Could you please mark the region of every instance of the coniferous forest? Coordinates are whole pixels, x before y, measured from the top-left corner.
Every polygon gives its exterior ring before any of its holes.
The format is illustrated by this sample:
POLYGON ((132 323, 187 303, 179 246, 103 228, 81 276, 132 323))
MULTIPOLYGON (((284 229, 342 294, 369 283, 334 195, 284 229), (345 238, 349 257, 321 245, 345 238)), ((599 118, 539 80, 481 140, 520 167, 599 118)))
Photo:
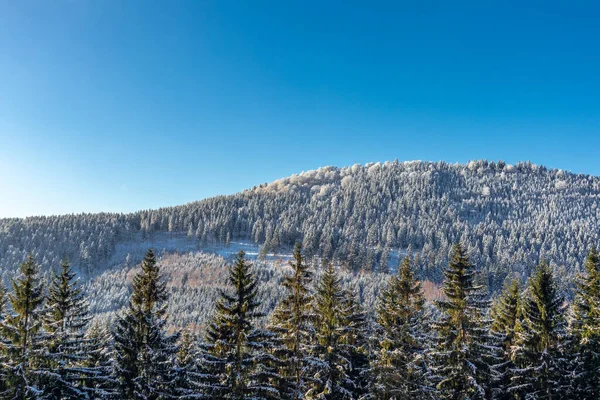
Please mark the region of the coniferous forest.
POLYGON ((505 278, 515 273, 527 277, 542 259, 555 266, 561 282, 571 282, 582 268, 586 250, 599 241, 600 211, 597 205, 600 194, 600 177, 567 172, 526 162, 511 164, 500 161, 479 160, 463 164, 451 164, 444 162, 400 162, 372 163, 341 168, 324 167, 260 185, 233 195, 216 197, 175 207, 168 207, 125 214, 99 213, 0 219, 0 275, 7 282, 15 267, 30 254, 34 255, 44 271, 55 268, 65 256, 86 276, 96 276, 116 265, 122 265, 131 243, 143 243, 161 250, 159 243, 166 236, 181 235, 201 249, 216 243, 225 244, 235 240, 256 243, 266 253, 293 247, 300 240, 306 255, 339 261, 353 271, 384 271, 391 254, 412 248, 414 271, 421 277, 440 283, 454 242, 461 242, 468 249, 472 262, 485 270, 489 285, 493 291, 501 291, 505 278))
POLYGON ((388 274, 377 293, 374 307, 366 307, 355 287, 343 283, 343 268, 324 260, 317 266, 308 262, 298 242, 281 284, 282 294, 269 313, 265 312, 262 282, 254 265, 241 250, 233 262, 226 266, 225 282, 217 297, 207 323, 200 329, 178 328, 168 321, 169 292, 153 250, 148 251, 136 272, 127 304, 110 320, 92 318, 87 297, 67 259, 46 279, 40 273, 40 266, 33 257, 28 257, 0 295, 0 399, 464 399, 598 399, 600 392, 600 255, 595 247, 590 248, 575 279, 569 300, 558 287, 556 273, 543 259, 524 282, 516 276, 506 279, 502 292, 492 295, 485 276, 475 267, 465 246, 454 243, 442 276, 441 296, 429 301, 424 295, 422 282, 416 278, 412 253, 403 256, 396 271, 388 274))
POLYGON ((600 400, 600 50, 600 2, 428 2, 144 0, 106 0, 0 1, 0 400, 600 400))

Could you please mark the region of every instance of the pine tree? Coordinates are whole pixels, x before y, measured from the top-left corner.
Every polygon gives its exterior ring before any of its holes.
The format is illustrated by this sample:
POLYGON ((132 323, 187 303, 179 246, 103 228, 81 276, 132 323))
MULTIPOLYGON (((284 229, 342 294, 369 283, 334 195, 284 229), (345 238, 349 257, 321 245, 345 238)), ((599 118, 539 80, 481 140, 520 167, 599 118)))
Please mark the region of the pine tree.
POLYGON ((282 378, 279 385, 279 390, 284 399, 302 399, 307 390, 310 379, 309 375, 311 368, 310 345, 313 339, 313 333, 311 309, 312 297, 309 291, 309 286, 312 280, 312 274, 305 262, 301 246, 298 242, 293 253, 293 261, 289 262, 292 269, 291 275, 286 276, 282 285, 287 290, 287 294, 274 310, 271 321, 270 328, 281 340, 281 345, 273 349, 273 353, 282 363, 279 373, 282 378))
POLYGON ((576 287, 571 330, 573 337, 576 356, 574 361, 575 367, 575 384, 577 397, 581 399, 596 399, 600 397, 600 278, 600 257, 597 249, 593 247, 589 252, 584 263, 585 274, 580 275, 575 283, 576 287))
POLYGON ((136 275, 133 280, 133 292, 127 310, 117 319, 113 333, 115 350, 115 369, 116 377, 120 383, 121 397, 128 399, 155 399, 168 397, 177 390, 173 385, 175 375, 172 367, 177 348, 176 343, 178 335, 167 336, 165 332, 167 291, 165 283, 161 277, 153 251, 149 249, 142 263, 141 272, 136 275))
POLYGON ((278 399, 278 392, 274 384, 278 378, 273 360, 268 353, 271 343, 271 333, 256 328, 257 320, 264 316, 259 310, 260 304, 258 297, 257 279, 245 257, 244 251, 240 251, 234 264, 229 270, 228 284, 233 288, 232 294, 222 290, 212 321, 208 326, 205 343, 201 345, 200 373, 201 379, 197 384, 202 394, 208 398, 231 399, 239 400, 246 399, 278 399))
POLYGON ((513 396, 508 392, 511 380, 511 373, 514 369, 514 364, 512 360, 512 350, 515 346, 517 333, 521 330, 520 325, 521 284, 517 278, 506 282, 502 293, 495 301, 493 305, 491 314, 493 321, 491 328, 492 332, 500 336, 501 340, 502 354, 502 363, 498 365, 498 374, 497 381, 495 385, 495 398, 500 399, 509 399, 513 396))
POLYGON ((434 370, 438 378, 437 388, 442 399, 483 399, 491 397, 493 374, 492 366, 499 362, 496 358, 499 349, 489 331, 490 322, 485 318, 489 303, 482 287, 476 284, 474 266, 470 263, 468 255, 462 245, 456 244, 453 248, 451 259, 448 268, 444 270, 445 279, 443 289, 445 299, 435 302, 443 316, 433 325, 437 331, 437 343, 433 351, 435 366, 434 370))
POLYGON ((348 375, 352 368, 349 345, 344 344, 342 339, 348 329, 346 317, 346 308, 348 304, 340 279, 337 275, 332 264, 329 264, 317 285, 313 305, 315 338, 315 343, 312 349, 313 356, 316 361, 313 365, 315 374, 310 388, 304 396, 308 399, 325 399, 329 400, 348 399, 353 399, 356 388, 354 383, 348 375))
POLYGON ((402 262, 397 275, 389 277, 386 285, 382 290, 377 302, 373 368, 374 379, 371 391, 371 397, 377 399, 410 399, 431 397, 432 390, 428 383, 428 378, 424 361, 427 340, 424 330, 424 300, 420 283, 415 280, 410 257, 406 256, 402 262))
POLYGON ((40 269, 31 255, 19 268, 20 276, 11 280, 13 292, 8 295, 11 310, 0 324, 0 332, 4 339, 0 344, 0 351, 2 355, 2 367, 6 374, 6 389, 1 398, 24 399, 37 396, 40 392, 36 372, 39 361, 39 357, 34 350, 41 348, 38 344, 38 333, 42 326, 42 315, 44 300, 44 287, 38 275, 40 269))
POLYGON ((563 297, 559 296, 552 272, 547 263, 541 262, 528 281, 528 286, 523 297, 521 329, 517 330, 516 344, 514 348, 514 362, 516 366, 512 372, 513 376, 509 391, 515 397, 521 399, 561 399, 567 397, 568 391, 564 380, 569 376, 563 353, 564 336, 566 331, 566 326, 563 307, 563 297))

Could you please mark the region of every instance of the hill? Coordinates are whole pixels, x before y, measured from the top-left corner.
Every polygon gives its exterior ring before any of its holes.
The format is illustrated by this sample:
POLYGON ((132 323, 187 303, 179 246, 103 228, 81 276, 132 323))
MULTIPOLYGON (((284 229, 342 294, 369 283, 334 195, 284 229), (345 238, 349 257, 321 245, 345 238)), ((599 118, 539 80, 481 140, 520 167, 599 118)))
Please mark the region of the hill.
POLYGON ((527 162, 511 165, 502 162, 474 161, 464 164, 413 161, 377 163, 340 168, 326 167, 285 178, 228 196, 220 196, 180 206, 141 211, 129 214, 84 214, 0 220, 0 266, 5 277, 31 252, 45 268, 58 265, 60 259, 66 255, 84 274, 98 275, 111 266, 123 264, 126 252, 118 249, 137 244, 161 245, 155 241, 169 234, 187 242, 187 246, 202 248, 238 240, 248 240, 261 245, 262 254, 286 248, 301 239, 307 254, 338 260, 352 270, 386 270, 392 253, 410 248, 415 255, 419 275, 434 281, 441 280, 440 267, 446 263, 451 244, 460 240, 466 244, 476 265, 488 273, 491 287, 495 290, 507 274, 515 272, 526 277, 541 257, 548 259, 561 274, 569 276, 580 269, 586 250, 598 242, 600 181, 598 177, 550 169, 527 162))

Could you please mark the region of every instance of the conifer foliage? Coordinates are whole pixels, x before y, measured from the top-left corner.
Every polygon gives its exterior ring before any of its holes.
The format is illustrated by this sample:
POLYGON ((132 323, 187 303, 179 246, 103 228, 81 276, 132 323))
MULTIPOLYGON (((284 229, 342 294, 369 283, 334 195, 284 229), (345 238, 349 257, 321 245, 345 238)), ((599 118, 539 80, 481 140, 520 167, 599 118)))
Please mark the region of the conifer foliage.
POLYGON ((573 334, 575 357, 575 366, 574 371, 577 396, 582 399, 595 399, 600 398, 600 258, 597 248, 593 247, 587 255, 584 265, 585 271, 576 282, 576 292, 571 330, 573 334))
POLYGON ((353 368, 351 356, 351 347, 354 343, 346 343, 342 340, 350 328, 347 318, 351 314, 347 307, 353 304, 347 300, 348 294, 343 288, 340 279, 337 275, 332 264, 329 264, 317 285, 313 303, 315 340, 312 350, 315 359, 314 368, 315 373, 310 388, 304 396, 308 399, 323 399, 332 400, 353 399, 357 390, 357 383, 353 382, 349 375, 353 368))
POLYGON ((195 383, 199 376, 198 373, 199 372, 197 362, 199 355, 198 343, 195 334, 189 329, 185 329, 180 336, 179 346, 176 358, 176 375, 175 386, 177 389, 176 397, 183 398, 194 398, 197 391, 195 383))
POLYGON ((40 360, 41 368, 41 374, 40 378, 44 386, 42 398, 55 399, 79 399, 108 394, 96 386, 104 379, 109 379, 105 371, 99 370, 90 365, 86 361, 94 352, 90 342, 84 338, 85 334, 85 329, 90 319, 88 315, 87 304, 82 291, 77 282, 76 275, 72 270, 67 260, 63 260, 59 274, 54 273, 48 288, 45 311, 43 321, 44 327, 43 344, 45 348, 44 359, 40 360))
POLYGON ((521 329, 517 331, 516 343, 514 351, 515 367, 509 392, 515 397, 525 399, 555 399, 566 398, 572 390, 566 385, 569 376, 568 361, 565 356, 565 344, 566 330, 565 311, 563 305, 564 299, 559 295, 551 268, 546 262, 541 262, 529 280, 528 286, 523 297, 521 329))
POLYGON ((309 387, 310 380, 310 373, 312 369, 311 344, 313 340, 312 313, 311 307, 312 299, 309 286, 312 281, 312 274, 303 256, 301 244, 297 243, 294 250, 293 259, 290 263, 292 271, 285 279, 282 285, 288 293, 272 313, 271 330, 281 339, 281 345, 272 352, 281 360, 280 372, 281 377, 280 390, 283 397, 287 399, 302 399, 309 387))
MULTIPOLYGON (((9 376, 7 369, 5 367, 7 359, 5 354, 0 353, 0 361, 2 368, 0 368, 0 393, 5 393, 7 387, 7 383, 9 376)), ((0 285, 0 321, 4 321, 6 317, 5 312, 6 299, 4 286, 0 285)), ((7 344, 4 339, 4 334, 3 336, 0 331, 0 350, 4 350, 3 346, 7 344)), ((0 329, 2 326, 0 324, 0 329)))
POLYGON ((182 334, 167 335, 167 289, 152 249, 148 252, 132 282, 131 300, 115 320, 89 319, 87 301, 74 269, 65 260, 46 285, 32 256, 25 259, 7 292, 0 286, 0 399, 20 400, 97 399, 151 400, 194 399, 265 400, 388 400, 417 399, 488 400, 595 399, 600 395, 600 254, 592 247, 585 260, 585 270, 577 277, 573 300, 566 301, 557 285, 556 269, 541 261, 522 290, 519 279, 506 280, 504 289, 490 307, 489 296, 464 247, 457 243, 445 271, 441 298, 432 304, 425 299, 408 255, 404 258, 396 274, 384 276, 374 313, 363 309, 364 291, 361 280, 347 281, 347 275, 329 263, 318 273, 315 285, 300 246, 296 246, 288 274, 282 282, 285 295, 268 319, 262 310, 263 293, 256 269, 241 252, 227 270, 227 287, 220 292, 210 325, 202 328, 203 337, 191 327, 182 334))
POLYGON ((96 321, 91 323, 85 334, 86 358, 82 360, 83 370, 88 371, 83 376, 84 378, 83 383, 88 389, 89 399, 119 399, 121 394, 118 389, 118 381, 113 375, 113 352, 114 346, 111 333, 108 327, 96 321))
POLYGON ((428 343, 424 326, 425 322, 424 301, 420 283, 416 281, 412 270, 410 256, 406 256, 403 260, 397 275, 390 276, 379 297, 376 310, 376 324, 373 363, 373 374, 375 378, 371 390, 371 397, 375 399, 398 399, 431 398, 432 390, 428 380, 427 366, 425 362, 425 353, 428 343))
POLYGON ((489 322, 486 317, 489 302, 481 286, 476 284, 474 267, 470 262, 466 251, 461 244, 455 244, 448 268, 444 272, 445 277, 443 291, 446 298, 436 302, 442 316, 434 325, 437 331, 437 343, 432 352, 435 362, 435 372, 437 376, 437 388, 442 399, 484 399, 490 397, 491 383, 494 379, 494 371, 493 367, 496 363, 498 349, 493 337, 489 333, 489 322))
POLYGON ((234 265, 229 270, 229 285, 232 290, 221 292, 221 298, 217 303, 214 317, 207 330, 205 342, 202 346, 202 353, 200 363, 200 380, 197 385, 207 398, 240 400, 247 399, 278 399, 276 361, 268 353, 271 343, 271 334, 257 327, 258 319, 264 317, 258 310, 259 306, 257 280, 242 250, 238 255, 234 265))
POLYGON ((517 334, 522 331, 521 322, 521 285, 519 279, 513 279, 506 282, 503 291, 494 303, 491 312, 493 320, 491 330, 498 336, 500 341, 502 362, 497 366, 498 375, 494 387, 494 394, 496 399, 510 399, 512 396, 508 389, 511 383, 511 377, 515 367, 513 361, 512 353, 516 344, 517 334))
POLYGON ((40 269, 31 255, 19 268, 20 274, 12 282, 12 293, 8 294, 8 301, 11 307, 11 311, 6 313, 4 320, 0 324, 0 329, 2 340, 0 349, 2 353, 2 368, 5 372, 5 392, 1 394, 3 398, 23 399, 39 395, 41 391, 38 382, 38 370, 41 356, 39 352, 42 347, 39 333, 42 326, 42 322, 44 298, 44 287, 38 274, 40 269))
POLYGON ((354 399, 363 399, 368 393, 372 375, 370 370, 369 337, 371 333, 370 328, 370 319, 361 304, 359 296, 355 289, 345 289, 343 322, 344 326, 341 342, 346 348, 351 367, 348 376, 352 383, 354 399))
POLYGON ((166 304, 167 296, 165 283, 161 278, 153 251, 149 249, 142 263, 141 270, 133 279, 133 292, 127 310, 117 319, 113 333, 115 350, 115 367, 116 377, 120 384, 120 397, 126 399, 151 399, 168 398, 176 389, 172 385, 175 380, 175 376, 173 368, 173 360, 177 351, 176 341, 177 335, 167 336, 165 331, 166 317, 166 304))

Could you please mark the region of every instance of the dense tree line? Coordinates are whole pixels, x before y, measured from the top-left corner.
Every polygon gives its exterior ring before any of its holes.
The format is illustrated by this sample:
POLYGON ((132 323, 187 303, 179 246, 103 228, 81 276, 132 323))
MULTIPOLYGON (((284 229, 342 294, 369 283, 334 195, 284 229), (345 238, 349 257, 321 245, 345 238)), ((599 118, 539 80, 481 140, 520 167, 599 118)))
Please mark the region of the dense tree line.
POLYGON ((169 293, 153 250, 149 250, 133 278, 131 296, 110 327, 90 320, 86 298, 71 266, 65 260, 47 283, 40 276, 40 267, 32 257, 22 263, 8 290, 0 291, 0 399, 299 399, 597 399, 600 391, 600 256, 593 247, 584 260, 584 271, 576 277, 573 300, 567 303, 557 286, 555 271, 543 260, 536 266, 526 282, 508 278, 501 295, 491 298, 483 272, 475 268, 464 245, 453 245, 448 264, 443 271, 442 297, 430 303, 424 299, 422 284, 415 276, 413 255, 406 254, 396 272, 388 275, 377 296, 375 309, 365 309, 356 290, 343 284, 340 270, 327 261, 317 268, 306 261, 301 245, 297 244, 282 284, 282 296, 269 316, 262 311, 261 284, 256 268, 241 251, 226 269, 226 285, 220 291, 208 324, 203 330, 173 331, 167 320, 169 293))
MULTIPOLYGON (((234 244, 229 250, 232 254, 221 256, 203 252, 175 253, 161 252, 157 254, 157 262, 167 286, 169 301, 167 307, 168 324, 181 328, 190 327, 201 330, 208 324, 221 290, 225 289, 228 276, 228 266, 239 250, 234 244)), ((127 307, 132 290, 131 283, 132 277, 140 271, 139 262, 127 268, 114 268, 84 282, 82 286, 89 300, 90 312, 96 319, 111 320, 115 313, 127 307)), ((257 295, 260 302, 259 311, 266 316, 265 321, 286 295, 283 286, 285 279, 292 270, 288 262, 293 254, 286 254, 278 258, 262 261, 256 258, 253 262, 253 268, 261 289, 257 295)), ((388 274, 360 272, 356 274, 342 267, 337 272, 343 286, 356 292, 361 303, 367 309, 374 309, 379 289, 387 278, 388 274)), ((320 260, 308 258, 304 261, 310 264, 314 279, 318 280, 323 272, 320 260)), ((429 289, 438 292, 437 286, 432 285, 429 289)), ((251 253, 254 249, 245 249, 251 253)), ((253 256, 247 253, 248 258, 253 256)))
POLYGON ((598 242, 600 178, 550 169, 529 163, 510 165, 503 162, 473 161, 465 165, 423 162, 394 162, 359 165, 343 168, 328 167, 306 172, 253 188, 231 196, 221 196, 181 206, 142 211, 129 214, 87 214, 0 220, 0 263, 4 281, 8 281, 11 271, 29 254, 33 254, 44 270, 55 267, 66 255, 78 271, 98 276, 109 266, 123 263, 121 248, 129 243, 152 243, 168 235, 181 235, 201 247, 239 239, 250 240, 263 246, 263 253, 293 246, 296 241, 302 241, 306 255, 343 262, 352 269, 386 270, 392 252, 412 248, 414 269, 418 277, 440 282, 443 278, 442 269, 448 262, 453 243, 461 241, 469 251, 472 262, 485 267, 488 284, 493 291, 500 291, 506 277, 518 273, 525 279, 532 271, 532 266, 544 260, 556 265, 562 281, 571 281, 583 267, 584 250, 598 242))

